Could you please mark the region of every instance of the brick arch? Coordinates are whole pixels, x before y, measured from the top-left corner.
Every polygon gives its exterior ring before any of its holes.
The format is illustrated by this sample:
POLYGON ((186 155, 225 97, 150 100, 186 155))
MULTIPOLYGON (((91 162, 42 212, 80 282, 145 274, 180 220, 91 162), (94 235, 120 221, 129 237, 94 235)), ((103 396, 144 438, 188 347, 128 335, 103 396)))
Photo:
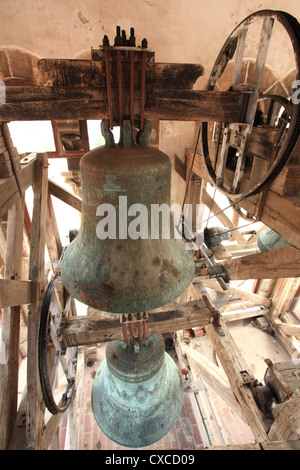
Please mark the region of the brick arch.
POLYGON ((44 76, 38 65, 40 57, 34 53, 24 48, 16 46, 8 46, 0 45, 0 79, 10 85, 31 85, 38 86, 43 85, 45 81, 44 76))

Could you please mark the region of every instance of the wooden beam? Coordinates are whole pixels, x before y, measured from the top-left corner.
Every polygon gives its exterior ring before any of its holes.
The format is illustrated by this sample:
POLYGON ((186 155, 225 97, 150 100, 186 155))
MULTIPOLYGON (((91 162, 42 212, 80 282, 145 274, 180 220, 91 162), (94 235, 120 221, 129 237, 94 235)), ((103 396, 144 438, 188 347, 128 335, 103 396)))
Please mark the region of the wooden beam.
POLYGON ((51 262, 59 260, 63 250, 62 244, 54 210, 52 201, 51 194, 48 194, 47 213, 46 223, 47 227, 46 234, 46 242, 48 250, 49 255, 51 262))
MULTIPOLYGON (((6 86, 6 102, 0 105, 0 121, 56 120, 73 119, 83 120, 108 118, 106 88, 93 89, 68 87, 68 88, 47 86, 43 87, 14 87, 6 86)), ((145 118, 165 120, 202 121, 239 122, 244 98, 244 94, 237 92, 228 92, 170 89, 156 89, 146 94, 145 111, 145 118)), ((135 116, 139 115, 140 104, 139 90, 136 90, 135 105, 135 116)), ((125 105, 124 115, 130 114, 125 105)), ((118 116, 117 110, 113 109, 114 116, 118 116)))
POLYGON ((251 307, 250 306, 249 310, 243 310, 245 311, 235 313, 234 311, 232 312, 225 312, 221 315, 224 322, 226 323, 252 318, 258 317, 264 315, 262 316, 268 315, 269 311, 268 309, 259 310, 255 309, 251 309, 251 307))
POLYGON ((36 168, 33 187, 34 191, 30 256, 29 278, 32 282, 32 301, 30 305, 30 313, 28 316, 28 341, 27 364, 27 396, 26 419, 26 437, 28 449, 39 450, 43 448, 43 434, 41 431, 44 425, 44 411, 45 407, 42 396, 38 371, 38 354, 37 349, 40 312, 43 298, 45 265, 46 221, 48 194, 48 167, 47 158, 42 154, 38 154, 36 161, 36 168))
MULTIPOLYGON (((254 293, 246 291, 244 290, 230 286, 226 291, 226 296, 232 296, 237 298, 241 298, 243 300, 250 301, 257 305, 261 305, 265 307, 270 307, 271 303, 270 299, 254 293)), ((210 280, 204 280, 203 282, 205 286, 214 290, 224 293, 224 291, 218 282, 214 279, 210 280)))
MULTIPOLYGON (((251 373, 229 331, 227 325, 221 319, 220 324, 223 334, 220 335, 219 330, 211 323, 206 326, 206 331, 211 341, 213 347, 220 361, 227 376, 228 380, 232 387, 234 393, 243 411, 246 420, 258 442, 269 441, 266 431, 269 425, 262 413, 257 406, 251 391, 244 383, 241 372, 246 370, 250 375, 251 373)), ((198 293, 196 287, 191 283, 191 291, 192 295, 197 298, 198 293)), ((201 286, 201 294, 205 292, 205 287, 201 286)))
MULTIPOLYGON (((300 223, 300 196, 282 196, 269 189, 261 216, 260 221, 278 233, 289 242, 296 247, 300 249, 300 233, 299 229, 300 223)), ((258 206, 258 195, 244 200, 240 204, 245 210, 254 215, 256 213, 258 206)))
POLYGON ((4 308, 16 306, 29 304, 31 301, 31 289, 32 285, 31 281, 22 280, 0 279, 0 308, 4 308))
POLYGON ((231 280, 262 279, 298 277, 300 276, 300 251, 292 246, 286 246, 286 247, 247 256, 230 260, 226 260, 222 263, 223 267, 227 270, 231 280))
MULTIPOLYGON (((262 214, 259 220, 278 233, 293 245, 300 249, 300 233, 299 229, 300 223, 300 195, 290 196, 283 196, 275 192, 275 189, 269 189, 262 214)), ((200 153, 196 153, 193 169, 195 173, 206 181, 210 181, 210 179, 204 163, 204 159, 200 153)), ((248 212, 253 215, 257 214, 259 202, 259 195, 255 195, 243 200, 238 204, 248 212)), ((193 154, 193 149, 186 149, 186 166, 190 168, 193 154)), ((244 179, 242 185, 241 191, 247 191, 250 182, 244 179)), ((277 178, 274 183, 279 180, 277 178)), ((275 183, 273 188, 276 188, 275 183)))
MULTIPOLYGON (((44 82, 47 82, 56 87, 70 87, 79 88, 98 89, 106 86, 105 60, 60 59, 52 59, 44 58, 39 61, 39 69, 44 76, 44 82)), ((193 88, 194 84, 199 77, 203 75, 204 71, 203 67, 199 64, 171 63, 152 62, 146 62, 145 73, 145 83, 146 89, 161 88, 179 88, 188 90, 193 88)), ((112 66, 112 77, 113 87, 117 82, 117 68, 112 66)), ((135 67, 136 75, 140 76, 141 62, 136 62, 135 67)), ((129 87, 129 73, 123 76, 125 86, 129 87)), ((123 56, 122 64, 129 69, 129 62, 123 56)))
POLYGON ((228 122, 240 122, 241 114, 244 98, 243 93, 231 92, 204 91, 194 90, 178 90, 171 89, 167 90, 156 90, 146 96, 145 111, 145 117, 155 117, 161 120, 202 121, 207 122, 211 121, 228 122))
MULTIPOLYGON (((0 217, 2 217, 15 202, 19 199, 20 195, 19 190, 15 176, 12 176, 8 178, 0 179, 0 199, 1 203, 0 212, 0 217)), ((21 169, 18 173, 20 184, 23 194, 30 185, 32 185, 34 179, 35 165, 35 158, 32 158, 28 164, 22 165, 21 169)))
POLYGON ((241 407, 236 399, 225 373, 222 368, 219 367, 213 363, 198 351, 182 343, 181 346, 183 351, 187 356, 189 362, 195 370, 201 374, 204 380, 227 404, 233 411, 237 413, 242 420, 246 420, 241 407))
POLYGON ((234 393, 242 408, 246 419, 257 441, 260 442, 268 441, 267 429, 269 425, 265 420, 262 413, 258 408, 256 404, 250 388, 244 384, 241 372, 247 370, 250 375, 249 367, 245 363, 234 342, 225 323, 221 320, 222 330, 226 334, 222 337, 213 325, 208 325, 206 329, 215 351, 225 371, 234 393))
MULTIPOLYGON (((300 387, 292 396, 288 401, 282 404, 278 405, 280 409, 279 413, 271 427, 269 433, 271 440, 289 440, 298 439, 300 434, 300 387)), ((277 407, 275 407, 274 410, 275 412, 277 407)))
POLYGON ((61 200, 67 204, 81 212, 82 210, 82 200, 56 183, 50 180, 49 181, 49 193, 54 196, 61 200))
MULTIPOLYGON (((2 314, 1 356, 0 365, 0 394, 1 398, 0 405, 0 449, 6 449, 14 424, 17 413, 18 397, 19 342, 20 322, 20 306, 12 306, 14 307, 4 308, 2 314)), ((22 262, 23 240, 24 198, 20 198, 8 212, 7 241, 5 272, 5 276, 6 282, 14 278, 17 283, 21 276, 22 262)))
POLYGON ((294 336, 296 339, 300 339, 300 324, 290 324, 281 322, 279 319, 275 319, 274 322, 279 330, 286 335, 290 336, 294 336))
POLYGON ((208 447, 202 450, 211 451, 221 450, 224 451, 240 451, 244 450, 249 451, 261 451, 259 450, 266 451, 291 451, 300 450, 300 440, 292 440, 288 441, 279 441, 265 442, 257 444, 242 444, 238 445, 218 446, 214 446, 208 447))
MULTIPOLYGON (((63 342, 67 347, 77 345, 92 344, 96 343, 122 339, 122 331, 119 316, 108 315, 103 319, 103 312, 99 313, 99 320, 97 317, 97 311, 94 309, 94 314, 92 319, 86 316, 72 317, 62 319, 60 330, 63 342)), ((147 334, 151 335, 177 331, 177 330, 190 328, 207 325, 210 320, 210 313, 203 300, 195 300, 197 301, 188 302, 181 304, 169 304, 159 309, 156 309, 148 312, 149 317, 147 323, 147 334)))

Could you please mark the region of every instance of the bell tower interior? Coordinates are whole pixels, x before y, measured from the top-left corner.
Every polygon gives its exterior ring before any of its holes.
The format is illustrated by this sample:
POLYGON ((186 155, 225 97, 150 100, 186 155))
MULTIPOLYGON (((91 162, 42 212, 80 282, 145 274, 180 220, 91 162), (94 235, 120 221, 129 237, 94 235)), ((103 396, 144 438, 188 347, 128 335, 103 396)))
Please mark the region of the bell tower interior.
POLYGON ((200 450, 300 450, 300 434, 300 27, 299 0, 253 0, 246 2, 155 0, 63 2, 18 0, 0 5, 0 446, 1 450, 101 450, 104 463, 124 463, 122 450, 133 456, 168 455, 174 464, 177 449, 181 464, 200 462, 200 450))

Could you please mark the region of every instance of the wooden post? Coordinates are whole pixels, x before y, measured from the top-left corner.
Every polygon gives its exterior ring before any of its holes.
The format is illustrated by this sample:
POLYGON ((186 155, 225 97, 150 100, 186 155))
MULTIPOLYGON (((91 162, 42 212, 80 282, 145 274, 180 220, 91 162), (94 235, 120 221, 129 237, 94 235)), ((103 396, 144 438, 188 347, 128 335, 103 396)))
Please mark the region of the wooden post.
POLYGON ((300 252, 298 249, 291 246, 284 246, 286 247, 279 248, 269 251, 250 255, 239 258, 224 261, 223 266, 228 272, 230 279, 234 280, 257 279, 300 277, 300 252))
MULTIPOLYGON (((3 308, 0 365, 0 395, 1 399, 0 412, 0 448, 6 450, 13 427, 17 412, 18 384, 19 354, 20 306, 3 308)), ((14 279, 19 280, 21 276, 22 265, 23 235, 24 205, 24 198, 20 198, 8 212, 8 218, 6 252, 5 279, 9 280, 14 279)))
POLYGON ((28 318, 28 347, 27 380, 27 402, 26 431, 27 445, 28 449, 42 449, 42 433, 44 417, 44 406, 42 398, 38 371, 37 354, 37 343, 40 312, 43 297, 44 281, 45 259, 46 222, 48 191, 48 181, 47 158, 42 154, 38 154, 36 162, 36 168, 33 188, 34 190, 34 200, 32 225, 29 278, 33 282, 32 298, 28 318))
POLYGON ((267 427, 264 423, 264 419, 256 404, 250 388, 243 383, 241 372, 246 370, 249 374, 251 373, 247 367, 232 338, 225 323, 222 321, 222 328, 226 335, 222 337, 213 325, 208 325, 206 329, 215 351, 225 371, 234 393, 243 410, 244 414, 251 429, 257 441, 262 442, 269 440, 267 433, 267 427))

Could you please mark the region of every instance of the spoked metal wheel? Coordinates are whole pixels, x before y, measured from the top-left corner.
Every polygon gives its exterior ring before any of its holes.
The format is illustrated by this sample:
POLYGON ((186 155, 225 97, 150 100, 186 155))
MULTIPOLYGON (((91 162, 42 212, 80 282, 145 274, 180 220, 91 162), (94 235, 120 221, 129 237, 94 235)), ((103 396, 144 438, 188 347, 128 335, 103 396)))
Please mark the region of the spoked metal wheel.
POLYGON ((42 306, 39 328, 38 341, 38 363, 40 380, 43 397, 47 408, 52 414, 64 412, 68 407, 71 401, 74 390, 77 364, 77 347, 64 348, 59 337, 59 328, 61 320, 64 317, 76 315, 74 299, 71 298, 66 292, 59 277, 54 277, 50 282, 47 288, 42 306))
POLYGON ((212 183, 232 201, 237 201, 260 192, 269 186, 278 175, 290 157, 298 139, 300 130, 300 105, 293 100, 296 81, 300 79, 300 25, 296 19, 284 12, 265 10, 253 14, 240 23, 228 38, 218 56, 208 81, 207 90, 223 91, 227 90, 244 92, 248 99, 239 123, 216 122, 212 123, 202 123, 202 151, 206 167, 212 183))

